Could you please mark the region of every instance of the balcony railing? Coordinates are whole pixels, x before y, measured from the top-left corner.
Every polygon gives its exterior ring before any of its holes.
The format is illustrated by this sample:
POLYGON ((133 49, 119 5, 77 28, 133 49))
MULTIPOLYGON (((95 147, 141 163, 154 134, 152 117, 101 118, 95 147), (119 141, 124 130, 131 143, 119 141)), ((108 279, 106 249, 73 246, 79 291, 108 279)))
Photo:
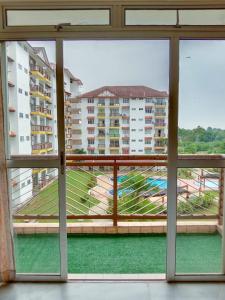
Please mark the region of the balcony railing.
POLYGON ((45 150, 43 149, 48 149, 52 148, 52 143, 40 143, 32 145, 32 150, 43 150, 41 149, 45 150))
POLYGON ((51 115, 52 113, 50 109, 40 106, 38 106, 32 105, 31 108, 31 112, 38 112, 44 114, 51 115))
POLYGON ((39 125, 32 125, 31 128, 32 132, 41 132, 52 133, 52 128, 51 126, 39 125))
MULTIPOLYGON (((68 192, 66 201, 67 211, 67 219, 95 219, 112 220, 115 227, 118 221, 133 220, 158 220, 167 218, 167 155, 67 155, 66 160, 67 171, 66 174, 68 180, 66 188, 68 192)), ((211 169, 210 168, 192 168, 178 169, 177 178, 177 216, 181 219, 220 219, 222 210, 224 194, 224 169, 211 169)), ((51 195, 51 199, 46 198, 44 202, 42 200, 46 193, 42 195, 40 193, 37 198, 31 199, 22 206, 14 209, 14 219, 30 220, 57 219, 59 214, 56 213, 57 193, 51 195), (32 201, 37 201, 34 206, 32 201), (40 210, 39 201, 42 206, 40 210)), ((208 156, 187 155, 179 157, 179 160, 186 159, 192 159, 211 160, 216 160, 221 156, 208 156)), ((19 182, 19 175, 9 177, 13 186, 14 182, 19 182)), ((18 197, 22 197, 27 191, 22 189, 18 197)), ((13 192, 21 188, 19 183, 14 188, 13 192)), ((90 144, 89 149, 95 149, 90 144)))

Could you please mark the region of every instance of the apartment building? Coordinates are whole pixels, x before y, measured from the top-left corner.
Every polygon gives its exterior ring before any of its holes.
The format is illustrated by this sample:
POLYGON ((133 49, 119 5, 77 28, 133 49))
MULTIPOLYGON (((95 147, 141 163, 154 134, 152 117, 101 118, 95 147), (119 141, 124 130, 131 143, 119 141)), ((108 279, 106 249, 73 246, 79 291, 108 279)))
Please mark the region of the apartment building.
POLYGON ((166 153, 167 126, 168 112, 168 94, 164 91, 158 91, 146 86, 105 86, 89 92, 72 99, 73 113, 73 127, 72 131, 73 145, 73 149, 82 149, 89 154, 141 154, 166 153))
MULTIPOLYGON (((7 47, 8 90, 8 125, 9 133, 8 142, 10 155, 35 155, 56 154, 58 146, 57 131, 56 87, 55 65, 49 62, 47 54, 44 47, 32 47, 28 42, 8 42, 7 47)), ((34 191, 43 187, 57 174, 54 171, 44 168, 40 169, 23 169, 11 170, 17 173, 12 176, 17 179, 12 183, 14 202, 19 205, 33 195, 34 191)), ((70 123, 70 116, 71 110, 69 97, 79 95, 79 88, 82 83, 79 79, 75 78, 69 70, 65 68, 64 73, 65 80, 64 84, 65 88, 65 103, 66 125, 66 143, 67 151, 72 150, 67 146, 71 144, 71 138, 68 133, 70 123)))

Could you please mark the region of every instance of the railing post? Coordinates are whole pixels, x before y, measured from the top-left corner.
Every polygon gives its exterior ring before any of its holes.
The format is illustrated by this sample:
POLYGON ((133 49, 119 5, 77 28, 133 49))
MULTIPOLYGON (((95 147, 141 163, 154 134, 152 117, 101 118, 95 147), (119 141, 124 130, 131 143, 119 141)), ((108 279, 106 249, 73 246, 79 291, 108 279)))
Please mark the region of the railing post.
POLYGON ((117 226, 118 216, 117 212, 118 200, 118 194, 117 177, 118 172, 117 167, 116 160, 114 160, 113 171, 113 226, 117 226))
POLYGON ((222 167, 220 173, 219 191, 219 199, 218 216, 218 224, 221 225, 222 225, 223 219, 223 208, 224 202, 223 204, 224 200, 224 170, 222 167))

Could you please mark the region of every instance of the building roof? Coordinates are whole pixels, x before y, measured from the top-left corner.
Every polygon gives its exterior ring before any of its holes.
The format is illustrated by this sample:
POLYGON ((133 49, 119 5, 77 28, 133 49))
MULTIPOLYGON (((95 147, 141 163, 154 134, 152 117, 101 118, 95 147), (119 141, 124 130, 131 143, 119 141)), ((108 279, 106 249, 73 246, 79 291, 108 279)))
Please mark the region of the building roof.
MULTIPOLYGON (((64 73, 65 71, 68 75, 70 79, 70 80, 75 81, 76 81, 78 85, 83 85, 82 81, 78 78, 73 75, 68 68, 64 68, 64 73)), ((56 65, 55 63, 51 63, 51 67, 55 70, 56 70, 56 65)))
POLYGON ((113 97, 132 98, 139 98, 164 97, 168 97, 168 95, 166 91, 159 91, 146 86, 103 86, 103 87, 96 89, 78 96, 80 98, 104 97, 113 97))
POLYGON ((35 54, 37 54, 43 61, 44 59, 45 64, 46 63, 49 67, 50 65, 46 51, 44 47, 32 47, 35 54))
POLYGON ((68 68, 64 68, 64 71, 67 72, 67 73, 72 81, 76 81, 78 84, 79 85, 83 85, 82 81, 78 78, 77 78, 72 74, 68 68))

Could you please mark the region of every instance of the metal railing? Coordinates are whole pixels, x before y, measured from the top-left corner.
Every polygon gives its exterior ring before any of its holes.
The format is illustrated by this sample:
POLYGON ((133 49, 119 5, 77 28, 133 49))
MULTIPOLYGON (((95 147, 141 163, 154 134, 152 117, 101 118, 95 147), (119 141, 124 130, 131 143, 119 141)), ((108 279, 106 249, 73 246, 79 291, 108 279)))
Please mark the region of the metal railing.
MULTIPOLYGON (((118 221, 129 220, 146 220, 167 219, 167 155, 67 155, 66 160, 66 196, 67 218, 76 220, 80 219, 89 220, 97 219, 108 220, 113 220, 113 223, 116 227, 118 221)), ((219 219, 220 215, 220 211, 223 204, 224 184, 223 186, 224 169, 190 168, 178 169, 177 186, 177 218, 188 219, 219 219)), ((37 187, 34 194, 24 204, 20 202, 19 209, 15 210, 14 215, 14 219, 28 220, 57 219, 56 208, 52 208, 51 204, 59 205, 52 193, 48 193, 48 189, 51 189, 51 185, 58 181, 57 177, 49 179, 47 178, 42 182, 35 183, 37 187), (34 207, 41 206, 42 213, 34 207), (56 200, 51 203, 51 196, 56 200), (46 193, 50 198, 46 197, 46 193)), ((22 191, 26 192, 25 187, 21 187, 21 183, 26 179, 22 173, 17 171, 16 177, 11 176, 10 182, 14 190, 17 189, 21 192, 18 197, 25 199, 22 191)), ((26 169, 29 179, 31 176, 29 169, 26 169)))

